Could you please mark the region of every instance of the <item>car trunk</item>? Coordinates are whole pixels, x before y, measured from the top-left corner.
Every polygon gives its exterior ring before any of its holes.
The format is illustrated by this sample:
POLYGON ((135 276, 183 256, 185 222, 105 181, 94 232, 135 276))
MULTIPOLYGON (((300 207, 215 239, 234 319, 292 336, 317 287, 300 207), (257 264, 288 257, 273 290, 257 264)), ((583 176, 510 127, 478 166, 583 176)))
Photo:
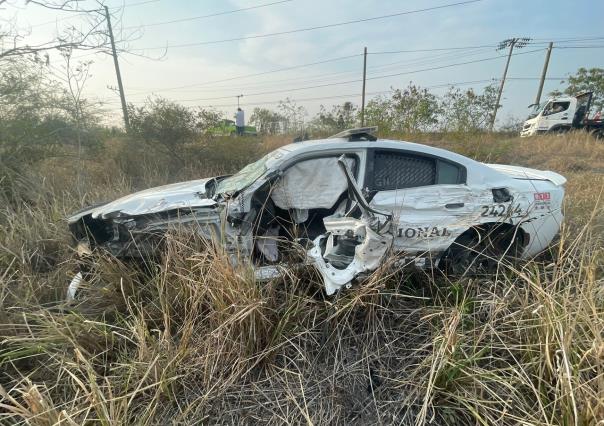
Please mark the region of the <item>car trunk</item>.
POLYGON ((561 186, 565 184, 567 180, 561 175, 551 171, 543 171, 524 167, 507 165, 491 164, 485 164, 489 167, 497 171, 505 174, 516 179, 525 180, 543 180, 548 181, 557 186, 561 186))

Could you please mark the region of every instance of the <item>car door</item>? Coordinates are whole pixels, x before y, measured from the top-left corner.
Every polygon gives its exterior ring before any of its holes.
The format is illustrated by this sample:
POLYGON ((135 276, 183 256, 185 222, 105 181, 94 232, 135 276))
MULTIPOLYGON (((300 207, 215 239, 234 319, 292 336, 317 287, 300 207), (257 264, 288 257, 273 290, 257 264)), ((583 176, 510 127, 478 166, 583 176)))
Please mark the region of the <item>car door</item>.
POLYGON ((475 198, 471 190, 466 184, 466 171, 463 166, 443 158, 401 150, 375 148, 368 151, 366 178, 363 186, 371 200, 370 206, 393 213, 394 237, 394 250, 415 254, 445 250, 460 234, 468 228, 476 210, 475 198))

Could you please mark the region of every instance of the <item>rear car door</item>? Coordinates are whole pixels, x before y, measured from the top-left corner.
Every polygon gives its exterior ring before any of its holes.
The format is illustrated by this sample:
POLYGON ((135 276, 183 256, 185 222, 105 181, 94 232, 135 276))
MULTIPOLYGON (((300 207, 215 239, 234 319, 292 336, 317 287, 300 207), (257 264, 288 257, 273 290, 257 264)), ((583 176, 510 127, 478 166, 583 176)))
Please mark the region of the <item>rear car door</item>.
POLYGON ((371 201, 370 205, 378 209, 392 212, 394 219, 394 250, 412 254, 443 251, 464 231, 471 225, 476 208, 475 197, 466 184, 466 169, 461 165, 442 158, 411 151, 375 148, 368 150, 366 176, 363 187, 371 201))

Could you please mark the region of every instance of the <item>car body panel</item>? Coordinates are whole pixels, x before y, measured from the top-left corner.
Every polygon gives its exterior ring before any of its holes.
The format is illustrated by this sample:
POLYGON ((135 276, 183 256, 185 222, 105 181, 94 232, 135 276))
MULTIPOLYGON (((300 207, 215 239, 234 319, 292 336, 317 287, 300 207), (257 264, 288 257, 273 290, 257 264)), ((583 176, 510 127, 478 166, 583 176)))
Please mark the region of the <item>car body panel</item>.
POLYGON ((82 211, 81 213, 71 216, 68 220, 69 224, 75 222, 85 214, 90 214, 95 218, 121 215, 128 216, 136 216, 152 214, 170 210, 216 206, 216 202, 206 197, 206 185, 212 178, 203 179, 176 183, 148 189, 127 195, 112 202, 101 205, 92 209, 82 211))
POLYGON ((435 251, 444 251, 454 239, 474 223, 473 216, 475 211, 476 197, 472 190, 467 185, 435 185, 429 188, 421 187, 378 192, 371 201, 371 205, 383 210, 391 211, 394 215, 395 229, 394 249, 410 253, 418 253, 435 251))

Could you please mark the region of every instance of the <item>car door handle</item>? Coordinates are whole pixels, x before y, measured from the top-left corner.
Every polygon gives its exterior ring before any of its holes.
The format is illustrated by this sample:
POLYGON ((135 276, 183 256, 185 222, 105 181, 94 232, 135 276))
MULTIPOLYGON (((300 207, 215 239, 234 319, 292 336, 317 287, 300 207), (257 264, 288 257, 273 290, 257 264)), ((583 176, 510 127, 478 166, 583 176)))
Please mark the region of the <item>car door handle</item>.
POLYGON ((466 204, 462 203, 450 203, 445 205, 445 208, 449 209, 453 209, 465 207, 463 206, 466 204))

